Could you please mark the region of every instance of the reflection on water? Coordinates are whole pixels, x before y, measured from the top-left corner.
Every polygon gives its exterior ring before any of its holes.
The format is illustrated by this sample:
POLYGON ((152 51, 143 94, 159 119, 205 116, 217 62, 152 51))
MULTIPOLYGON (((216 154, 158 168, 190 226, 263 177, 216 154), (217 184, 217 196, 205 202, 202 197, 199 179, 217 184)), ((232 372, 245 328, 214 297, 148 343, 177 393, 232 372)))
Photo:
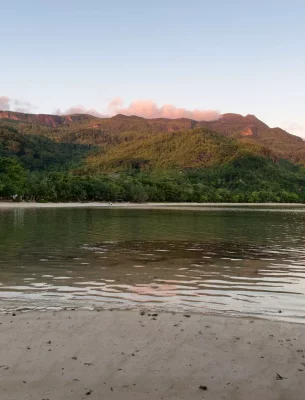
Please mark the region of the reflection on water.
POLYGON ((138 306, 172 311, 183 310, 206 313, 214 312, 238 315, 258 315, 270 318, 302 321, 305 314, 305 209, 289 208, 283 211, 275 208, 268 210, 227 208, 176 211, 172 210, 68 209, 22 209, 0 210, 0 311, 5 311, 18 308, 79 307, 134 308, 138 306))

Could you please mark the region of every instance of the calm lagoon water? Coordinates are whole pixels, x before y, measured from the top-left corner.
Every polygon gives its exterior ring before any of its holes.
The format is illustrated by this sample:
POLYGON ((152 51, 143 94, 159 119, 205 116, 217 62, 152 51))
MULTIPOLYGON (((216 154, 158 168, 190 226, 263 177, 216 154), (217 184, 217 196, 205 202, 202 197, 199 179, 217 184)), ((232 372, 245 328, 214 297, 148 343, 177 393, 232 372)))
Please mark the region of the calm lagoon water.
POLYGON ((248 315, 301 322, 305 322, 305 208, 283 207, 201 207, 189 210, 96 208, 48 208, 44 209, 22 208, 0 209, 0 312, 16 309, 41 309, 63 307, 141 308, 206 313, 223 313, 233 315, 248 315))

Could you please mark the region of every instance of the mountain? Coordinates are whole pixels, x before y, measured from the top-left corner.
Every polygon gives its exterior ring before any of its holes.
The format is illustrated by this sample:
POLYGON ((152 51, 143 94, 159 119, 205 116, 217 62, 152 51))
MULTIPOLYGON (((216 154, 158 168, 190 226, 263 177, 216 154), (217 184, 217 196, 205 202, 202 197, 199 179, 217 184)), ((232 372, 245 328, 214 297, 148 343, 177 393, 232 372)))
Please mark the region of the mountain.
POLYGON ((244 117, 238 114, 223 114, 219 120, 208 123, 209 128, 228 136, 250 138, 258 142, 271 150, 279 156, 290 159, 294 161, 300 161, 296 153, 303 149, 305 150, 305 144, 304 140, 297 136, 291 134, 280 128, 271 128, 257 118, 253 115, 248 115, 244 117))
POLYGON ((68 115, 62 116, 57 115, 39 114, 32 114, 16 112, 6 111, 0 111, 0 119, 9 121, 13 121, 21 123, 32 124, 38 124, 50 126, 54 128, 60 126, 64 125, 69 124, 76 121, 80 122, 81 121, 93 118, 89 115, 83 114, 68 115))
POLYGON ((210 122, 200 122, 188 119, 147 119, 135 116, 117 115, 111 118, 99 118, 88 115, 72 115, 66 116, 25 114, 12 112, 0 112, 0 199, 9 199, 16 194, 29 200, 44 201, 130 201, 265 202, 305 202, 305 148, 303 140, 278 128, 270 128, 253 115, 224 114, 218 120, 210 122))
POLYGON ((273 153, 275 157, 285 158, 293 162, 305 164, 305 143, 302 139, 279 128, 271 128, 254 116, 250 115, 244 116, 237 114, 222 114, 218 120, 210 122, 189 120, 185 118, 177 119, 147 119, 135 116, 116 115, 110 118, 101 118, 80 114, 63 116, 39 114, 28 114, 0 111, 0 125, 4 122, 19 126, 19 130, 24 133, 45 136, 59 142, 75 143, 110 147, 122 143, 138 141, 151 141, 152 136, 181 131, 190 131, 196 128, 204 128, 238 140, 245 141, 248 145, 252 142, 258 144, 273 153))
MULTIPOLYGON (((16 141, 16 134, 27 135, 27 139, 42 137, 49 140, 49 147, 55 150, 55 143, 80 145, 84 146, 95 145, 97 150, 86 158, 83 169, 91 173, 129 170, 134 168, 183 169, 207 167, 224 163, 245 153, 254 155, 265 156, 275 159, 277 155, 257 141, 248 138, 240 137, 236 134, 230 136, 227 132, 218 132, 212 127, 213 123, 198 122, 188 119, 147 119, 135 116, 117 115, 111 118, 98 118, 85 115, 60 116, 11 113, 1 112, 0 128, 11 129, 11 139, 16 141)), ((45 153, 45 148, 41 150, 45 153)))
POLYGON ((180 130, 169 132, 162 132, 139 138, 138 136, 132 134, 130 138, 126 133, 116 137, 117 141, 111 143, 103 146, 93 154, 87 157, 86 170, 93 171, 107 172, 114 171, 124 171, 134 169, 159 169, 163 170, 174 169, 193 169, 204 168, 223 164, 246 154, 267 157, 274 160, 277 158, 271 151, 257 143, 248 141, 243 141, 233 138, 226 137, 221 134, 211 131, 206 128, 197 128, 189 130, 180 130))
POLYGON ((22 165, 31 171, 38 170, 46 170, 49 168, 60 170, 61 169, 66 169, 79 164, 84 157, 89 154, 92 150, 91 146, 71 143, 61 143, 55 142, 48 138, 39 136, 23 134, 13 127, 0 126, 0 157, 11 157, 19 160, 22 165))

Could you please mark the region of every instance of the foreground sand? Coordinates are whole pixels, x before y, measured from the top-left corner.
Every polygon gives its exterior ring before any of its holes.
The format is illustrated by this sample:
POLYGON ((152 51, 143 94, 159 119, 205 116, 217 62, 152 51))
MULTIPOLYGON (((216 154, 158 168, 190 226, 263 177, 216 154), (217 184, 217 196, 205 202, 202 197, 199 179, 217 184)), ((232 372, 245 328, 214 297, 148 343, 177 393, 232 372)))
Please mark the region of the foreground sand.
POLYGON ((305 391, 305 325, 218 316, 168 314, 164 313, 157 316, 140 315, 138 311, 65 311, 61 312, 32 313, 0 316, 0 400, 13 400, 110 399, 214 399, 255 399, 268 400, 272 399, 303 400, 305 391))

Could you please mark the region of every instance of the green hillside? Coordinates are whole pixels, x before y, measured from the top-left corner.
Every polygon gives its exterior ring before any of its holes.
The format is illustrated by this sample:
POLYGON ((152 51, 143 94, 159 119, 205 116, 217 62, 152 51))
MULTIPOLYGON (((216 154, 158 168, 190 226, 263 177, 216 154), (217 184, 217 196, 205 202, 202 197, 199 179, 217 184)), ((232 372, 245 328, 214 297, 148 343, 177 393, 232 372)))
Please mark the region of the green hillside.
POLYGON ((266 148, 279 158, 285 158, 291 161, 305 165, 305 143, 302 139, 279 128, 271 128, 254 116, 250 115, 244 116, 236 114, 223 114, 218 120, 209 122, 192 120, 184 118, 176 119, 166 119, 162 118, 152 119, 147 119, 135 116, 117 115, 111 118, 99 118, 88 115, 73 115, 69 116, 41 115, 0 112, 0 126, 4 123, 17 128, 21 132, 27 134, 45 136, 57 142, 74 143, 89 145, 106 146, 136 140, 148 140, 153 136, 160 134, 169 134, 181 131, 190 131, 197 128, 219 133, 223 136, 239 139, 246 139, 266 148))
POLYGON ((185 119, 171 120, 161 119, 149 120, 138 117, 117 116, 103 119, 87 116, 73 116, 61 117, 45 115, 39 116, 15 113, 0 114, 0 198, 4 200, 16 195, 18 199, 41 201, 112 201, 216 202, 305 202, 305 170, 302 166, 305 159, 305 149, 303 140, 284 131, 270 128, 252 116, 243 117, 232 114, 225 115, 222 120, 206 123, 185 119))
POLYGON ((180 130, 175 132, 165 133, 159 133, 152 135, 146 135, 140 138, 132 132, 128 134, 117 135, 117 141, 103 145, 100 150, 86 159, 86 166, 88 171, 124 171, 134 169, 140 170, 141 169, 186 169, 205 168, 226 163, 233 159, 240 157, 247 154, 269 157, 275 156, 267 149, 251 140, 228 138, 220 134, 210 131, 205 128, 198 128, 191 130, 180 130))
POLYGON ((4 125, 0 127, 0 157, 14 157, 27 169, 31 170, 64 169, 70 168, 79 164, 84 157, 90 152, 92 146, 69 143, 58 143, 44 137, 24 134, 20 133, 16 128, 4 125))

